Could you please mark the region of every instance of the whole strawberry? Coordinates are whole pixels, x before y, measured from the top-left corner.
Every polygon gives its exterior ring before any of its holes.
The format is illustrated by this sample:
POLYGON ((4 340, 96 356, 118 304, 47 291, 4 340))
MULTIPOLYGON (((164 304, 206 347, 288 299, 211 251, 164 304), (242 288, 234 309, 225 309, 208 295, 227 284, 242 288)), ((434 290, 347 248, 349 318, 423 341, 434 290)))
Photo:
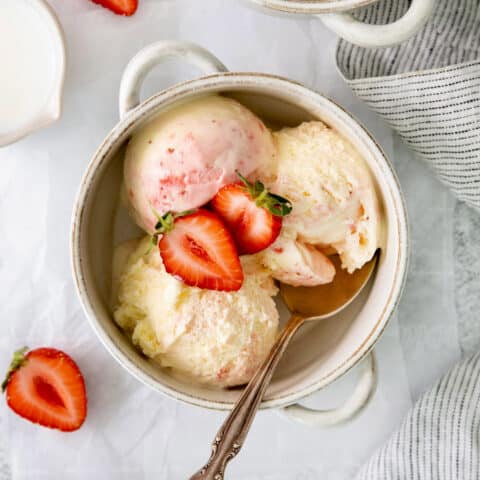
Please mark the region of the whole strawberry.
POLYGON ((12 410, 25 419, 43 426, 67 432, 79 429, 85 420, 87 412, 87 400, 84 379, 77 365, 72 358, 63 352, 52 348, 40 348, 27 352, 28 348, 23 348, 15 353, 5 380, 2 384, 2 391, 6 393, 7 404, 12 410))

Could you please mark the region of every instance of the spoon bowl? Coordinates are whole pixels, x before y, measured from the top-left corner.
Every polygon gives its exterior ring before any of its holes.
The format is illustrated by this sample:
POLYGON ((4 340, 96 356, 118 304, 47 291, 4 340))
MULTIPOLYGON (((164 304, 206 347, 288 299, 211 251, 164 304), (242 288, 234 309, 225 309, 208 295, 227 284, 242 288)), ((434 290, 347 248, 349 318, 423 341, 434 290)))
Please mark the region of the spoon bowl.
POLYGON ((379 253, 377 252, 372 259, 361 268, 350 274, 341 267, 341 261, 338 255, 331 256, 330 259, 335 266, 336 272, 334 280, 330 283, 313 287, 296 287, 281 283, 279 285, 280 294, 289 311, 305 317, 305 321, 323 320, 332 317, 347 307, 356 299, 370 279, 374 271, 377 264, 379 253))

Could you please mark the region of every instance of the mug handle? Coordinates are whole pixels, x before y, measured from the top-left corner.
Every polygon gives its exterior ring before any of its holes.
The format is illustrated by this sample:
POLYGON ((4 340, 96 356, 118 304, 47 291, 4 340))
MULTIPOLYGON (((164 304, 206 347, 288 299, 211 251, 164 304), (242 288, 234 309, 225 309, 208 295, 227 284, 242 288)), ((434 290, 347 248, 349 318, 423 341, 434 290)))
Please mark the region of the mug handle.
POLYGON ((325 26, 347 41, 360 46, 369 48, 371 47, 375 48, 392 46, 403 42, 417 33, 424 25, 432 13, 436 0, 413 0, 408 11, 402 18, 392 23, 384 25, 377 25, 367 24, 355 19, 352 15, 347 13, 327 14, 318 15, 325 26))
POLYGON ((291 419, 308 426, 314 426, 329 427, 343 423, 351 419, 355 416, 367 405, 373 394, 376 388, 377 382, 377 371, 375 355, 372 350, 362 364, 363 370, 351 397, 345 401, 345 403, 339 407, 327 410, 317 410, 308 408, 298 404, 293 404, 278 411, 290 419, 291 419))
POLYGON ((148 73, 157 65, 170 59, 179 58, 196 67, 206 74, 212 73, 225 72, 227 69, 218 58, 205 49, 195 44, 182 41, 159 41, 145 47, 136 54, 130 61, 124 71, 121 81, 119 95, 119 111, 121 120, 129 111, 135 108, 140 104, 140 89, 148 73))

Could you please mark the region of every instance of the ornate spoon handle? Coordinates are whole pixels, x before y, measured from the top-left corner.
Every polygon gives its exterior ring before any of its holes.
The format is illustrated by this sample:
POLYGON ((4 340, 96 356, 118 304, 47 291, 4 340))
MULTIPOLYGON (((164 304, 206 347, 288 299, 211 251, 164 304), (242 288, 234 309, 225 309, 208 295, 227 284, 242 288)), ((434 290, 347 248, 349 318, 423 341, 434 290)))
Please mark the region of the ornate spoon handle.
POLYGON ((240 398, 218 432, 212 445, 212 454, 206 465, 191 478, 191 480, 223 480, 227 463, 240 451, 262 398, 278 363, 286 349, 290 340, 304 321, 304 317, 294 314, 290 319, 281 333, 265 361, 248 384, 240 398))

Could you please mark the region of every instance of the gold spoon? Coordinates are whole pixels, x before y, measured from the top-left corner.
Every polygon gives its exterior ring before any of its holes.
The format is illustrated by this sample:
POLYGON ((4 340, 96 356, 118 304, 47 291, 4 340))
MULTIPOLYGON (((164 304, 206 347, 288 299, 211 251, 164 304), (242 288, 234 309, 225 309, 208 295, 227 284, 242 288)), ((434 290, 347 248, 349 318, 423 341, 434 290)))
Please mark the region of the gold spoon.
POLYGON ((292 315, 279 335, 268 356, 245 388, 240 398, 218 432, 212 445, 212 453, 210 459, 204 467, 191 477, 191 480, 223 480, 227 463, 240 451, 260 403, 273 375, 274 371, 294 334, 306 322, 323 320, 338 313, 349 305, 359 294, 368 282, 376 266, 378 255, 376 253, 372 260, 351 275, 341 268, 338 256, 330 257, 336 268, 336 274, 332 283, 315 287, 294 287, 284 284, 280 284, 280 294, 292 315))

